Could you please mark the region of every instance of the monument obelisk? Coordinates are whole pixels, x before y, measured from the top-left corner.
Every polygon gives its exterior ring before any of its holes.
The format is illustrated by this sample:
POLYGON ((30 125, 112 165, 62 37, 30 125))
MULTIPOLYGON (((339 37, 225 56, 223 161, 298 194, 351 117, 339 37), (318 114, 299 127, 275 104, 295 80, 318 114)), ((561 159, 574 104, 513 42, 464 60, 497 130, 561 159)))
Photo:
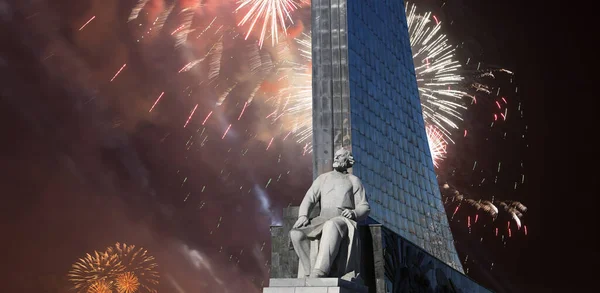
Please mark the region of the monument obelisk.
MULTIPOLYGON (((428 145, 416 79, 404 5, 404 1, 384 0, 379 1, 311 0, 313 121, 313 178, 331 171, 335 151, 342 147, 351 151, 356 161, 350 172, 362 180, 370 207, 368 226, 369 237, 362 239, 362 255, 373 255, 367 262, 368 292, 400 291, 408 283, 415 284, 409 277, 399 277, 412 257, 427 258, 435 268, 435 279, 428 275, 420 276, 429 280, 428 286, 446 290, 450 283, 458 285, 465 292, 488 292, 464 276, 442 201, 428 145)), ((290 245, 289 233, 299 216, 299 207, 285 208, 282 227, 272 227, 272 259, 270 287, 264 288, 265 292, 351 292, 367 289, 346 283, 341 279, 320 279, 298 278, 298 257, 290 245)))

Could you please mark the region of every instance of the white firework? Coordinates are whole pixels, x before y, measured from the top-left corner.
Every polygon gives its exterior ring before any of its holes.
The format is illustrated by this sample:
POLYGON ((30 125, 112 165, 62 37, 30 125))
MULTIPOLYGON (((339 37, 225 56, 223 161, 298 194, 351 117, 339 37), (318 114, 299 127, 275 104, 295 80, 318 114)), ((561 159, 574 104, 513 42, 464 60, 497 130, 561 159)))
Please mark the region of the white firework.
POLYGON ((464 77, 460 73, 461 64, 456 59, 454 46, 450 44, 447 37, 443 32, 441 23, 429 12, 422 14, 416 14, 416 5, 407 3, 406 12, 409 35, 422 109, 426 125, 435 125, 443 134, 444 139, 452 142, 452 131, 458 129, 462 114, 466 108, 462 98, 470 96, 464 91, 460 90, 461 85, 464 81, 464 77))

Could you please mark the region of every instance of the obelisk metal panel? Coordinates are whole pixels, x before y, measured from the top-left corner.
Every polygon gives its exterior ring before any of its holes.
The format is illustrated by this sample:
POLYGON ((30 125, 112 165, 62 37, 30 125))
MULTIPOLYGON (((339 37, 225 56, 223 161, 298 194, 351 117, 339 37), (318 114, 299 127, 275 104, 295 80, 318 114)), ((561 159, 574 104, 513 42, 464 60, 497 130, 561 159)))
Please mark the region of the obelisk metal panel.
POLYGON ((314 177, 331 169, 333 151, 341 146, 351 147, 357 162, 351 171, 363 180, 372 209, 371 217, 399 235, 421 247, 436 257, 462 272, 462 267, 457 255, 442 201, 428 145, 417 86, 403 0, 366 1, 362 0, 312 0, 313 102, 313 139, 314 177))
POLYGON ((347 9, 345 0, 336 1, 326 0, 312 0, 312 43, 313 77, 312 81, 313 101, 313 177, 316 178, 320 174, 332 170, 332 157, 335 150, 342 146, 350 147, 350 109, 348 75, 347 25, 346 16, 347 9))

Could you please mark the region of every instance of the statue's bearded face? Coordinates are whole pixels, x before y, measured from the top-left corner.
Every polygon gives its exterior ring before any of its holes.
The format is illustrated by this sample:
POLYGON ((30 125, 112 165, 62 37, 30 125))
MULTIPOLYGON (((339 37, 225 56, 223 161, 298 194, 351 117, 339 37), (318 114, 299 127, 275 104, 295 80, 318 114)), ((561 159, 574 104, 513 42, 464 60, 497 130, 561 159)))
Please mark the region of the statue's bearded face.
POLYGON ((333 168, 338 169, 344 169, 351 168, 353 164, 353 158, 351 154, 348 150, 344 149, 340 149, 334 154, 333 167, 333 168))

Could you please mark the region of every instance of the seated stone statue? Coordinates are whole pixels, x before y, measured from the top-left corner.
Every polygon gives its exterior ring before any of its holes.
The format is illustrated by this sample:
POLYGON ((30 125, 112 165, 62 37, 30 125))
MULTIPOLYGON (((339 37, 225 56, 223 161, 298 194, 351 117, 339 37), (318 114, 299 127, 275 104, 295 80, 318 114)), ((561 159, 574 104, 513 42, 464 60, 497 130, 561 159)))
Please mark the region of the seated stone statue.
POLYGON ((305 278, 337 277, 351 280, 358 276, 360 266, 359 241, 357 226, 357 222, 367 217, 370 211, 362 183, 356 176, 349 174, 347 170, 352 167, 354 161, 350 151, 342 148, 334 154, 333 166, 334 170, 323 174, 318 177, 307 192, 299 208, 299 216, 290 233, 290 240, 300 260, 298 278, 305 278), (312 219, 307 218, 311 210, 319 202, 321 207, 319 216, 312 219))

